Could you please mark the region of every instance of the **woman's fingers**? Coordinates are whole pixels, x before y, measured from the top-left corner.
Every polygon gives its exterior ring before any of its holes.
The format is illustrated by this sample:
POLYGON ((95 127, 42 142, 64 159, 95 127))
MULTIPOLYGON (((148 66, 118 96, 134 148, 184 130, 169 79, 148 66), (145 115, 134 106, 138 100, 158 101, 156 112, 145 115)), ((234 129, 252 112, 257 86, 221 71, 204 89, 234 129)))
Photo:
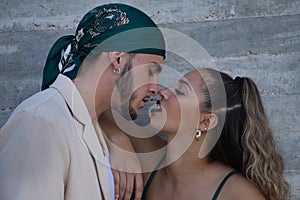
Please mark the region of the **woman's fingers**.
POLYGON ((119 191, 120 186, 119 185, 120 181, 119 172, 116 170, 112 169, 112 171, 114 179, 115 196, 116 199, 118 199, 120 198, 120 189, 119 191))
POLYGON ((123 172, 119 172, 119 196, 120 196, 119 198, 123 200, 125 196, 127 181, 126 173, 123 172))
POLYGON ((126 182, 127 180, 126 189, 125 196, 124 200, 130 200, 133 193, 134 183, 134 174, 130 173, 126 173, 126 182))
POLYGON ((130 200, 134 193, 134 199, 136 200, 140 200, 142 196, 143 188, 143 181, 142 176, 141 174, 129 173, 122 172, 115 170, 113 170, 114 179, 115 183, 115 197, 116 199, 125 200, 130 200))
POLYGON ((135 185, 135 200, 140 200, 142 196, 143 190, 143 181, 142 174, 135 174, 135 183, 134 181, 135 185))

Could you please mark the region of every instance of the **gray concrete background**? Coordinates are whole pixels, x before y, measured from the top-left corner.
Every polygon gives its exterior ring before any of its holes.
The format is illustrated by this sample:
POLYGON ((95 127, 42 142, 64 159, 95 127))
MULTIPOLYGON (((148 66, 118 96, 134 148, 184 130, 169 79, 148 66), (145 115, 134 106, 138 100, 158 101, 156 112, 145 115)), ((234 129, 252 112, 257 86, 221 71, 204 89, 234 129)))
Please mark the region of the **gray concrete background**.
MULTIPOLYGON (((233 75, 248 76, 254 80, 260 89, 271 125, 286 163, 286 176, 292 187, 292 199, 300 199, 300 116, 299 112, 300 96, 300 81, 299 77, 300 67, 300 0, 224 0, 220 1, 212 0, 185 0, 181 1, 169 0, 160 1, 156 0, 149 1, 127 0, 122 2, 138 7, 151 16, 160 26, 179 31, 191 37, 201 44, 209 53, 219 68, 233 75)), ((4 124, 15 107, 23 100, 39 90, 41 82, 42 69, 49 49, 59 36, 69 33, 74 33, 74 29, 83 15, 95 6, 112 1, 94 0, 87 1, 81 0, 26 0, 22 1, 14 0, 0 0, 0 64, 0 127, 4 124)), ((170 57, 166 64, 170 65, 181 71, 188 70, 178 61, 170 57)))

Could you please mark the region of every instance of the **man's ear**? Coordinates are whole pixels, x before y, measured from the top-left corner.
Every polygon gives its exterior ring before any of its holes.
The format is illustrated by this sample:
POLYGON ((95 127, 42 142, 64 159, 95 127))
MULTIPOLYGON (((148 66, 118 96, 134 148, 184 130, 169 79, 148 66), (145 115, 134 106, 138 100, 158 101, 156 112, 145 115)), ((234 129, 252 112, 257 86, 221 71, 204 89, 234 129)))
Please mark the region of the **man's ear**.
POLYGON ((200 126, 198 126, 201 131, 207 131, 212 129, 216 127, 218 123, 218 118, 216 114, 201 114, 199 125, 200 126))
POLYGON ((108 58, 114 69, 117 69, 121 67, 120 65, 121 61, 121 57, 127 53, 121 52, 108 52, 108 58))

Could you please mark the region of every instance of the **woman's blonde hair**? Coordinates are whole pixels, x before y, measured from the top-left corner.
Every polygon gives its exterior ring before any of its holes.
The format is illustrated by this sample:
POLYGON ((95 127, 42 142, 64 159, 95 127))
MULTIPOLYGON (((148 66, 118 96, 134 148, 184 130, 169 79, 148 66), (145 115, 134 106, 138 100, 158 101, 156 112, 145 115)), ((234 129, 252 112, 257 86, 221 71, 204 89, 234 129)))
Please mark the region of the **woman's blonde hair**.
POLYGON ((259 92, 255 84, 250 78, 244 77, 238 77, 234 79, 230 76, 224 73, 211 69, 201 69, 199 71, 203 79, 202 90, 204 97, 204 101, 200 106, 203 111, 214 113, 218 115, 225 114, 223 127, 219 127, 222 131, 219 139, 216 144, 210 152, 208 156, 211 161, 218 161, 239 170, 249 180, 255 184, 267 200, 286 200, 290 199, 290 186, 284 178, 284 161, 278 150, 271 130, 268 121, 261 99, 259 92), (219 107, 217 102, 212 106, 212 101, 218 102, 218 100, 222 98, 217 96, 220 94, 213 89, 220 86, 220 81, 224 86, 227 104, 226 108, 219 107))

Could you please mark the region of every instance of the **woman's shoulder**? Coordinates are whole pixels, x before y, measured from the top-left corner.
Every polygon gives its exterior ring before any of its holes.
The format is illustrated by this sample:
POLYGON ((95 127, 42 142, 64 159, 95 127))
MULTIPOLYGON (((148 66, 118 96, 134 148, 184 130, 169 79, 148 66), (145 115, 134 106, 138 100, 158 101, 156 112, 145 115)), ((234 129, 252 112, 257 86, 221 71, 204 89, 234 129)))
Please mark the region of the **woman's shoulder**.
POLYGON ((265 200, 264 196, 262 194, 258 189, 257 187, 241 174, 237 173, 230 177, 222 190, 220 195, 221 199, 229 199, 233 200, 238 199, 250 200, 254 199, 259 200, 265 200))

